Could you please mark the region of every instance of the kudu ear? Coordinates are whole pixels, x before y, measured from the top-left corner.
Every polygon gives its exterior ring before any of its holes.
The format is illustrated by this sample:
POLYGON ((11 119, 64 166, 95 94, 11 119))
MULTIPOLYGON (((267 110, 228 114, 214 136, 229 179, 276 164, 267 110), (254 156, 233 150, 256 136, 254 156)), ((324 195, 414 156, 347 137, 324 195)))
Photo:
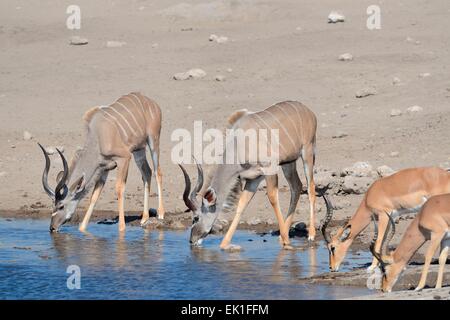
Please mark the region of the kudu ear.
POLYGON ((203 197, 203 204, 205 207, 209 207, 214 205, 216 204, 216 200, 217 198, 215 190, 213 188, 209 187, 203 197))
POLYGON ((346 240, 347 240, 350 235, 351 231, 351 225, 347 225, 343 231, 340 237, 339 238, 340 241, 342 242, 346 240))
POLYGON ((86 181, 84 173, 82 176, 75 181, 72 185, 70 189, 71 190, 75 193, 77 194, 81 192, 85 189, 86 181))

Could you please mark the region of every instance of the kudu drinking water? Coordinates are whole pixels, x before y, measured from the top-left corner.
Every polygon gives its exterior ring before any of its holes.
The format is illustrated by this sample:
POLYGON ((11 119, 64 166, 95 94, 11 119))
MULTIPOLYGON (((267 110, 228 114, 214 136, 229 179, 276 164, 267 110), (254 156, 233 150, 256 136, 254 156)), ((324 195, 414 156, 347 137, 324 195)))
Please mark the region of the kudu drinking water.
MULTIPOLYGON (((261 181, 265 178, 267 187, 267 195, 276 215, 280 229, 281 240, 284 246, 289 247, 289 239, 288 232, 302 189, 302 185, 296 169, 296 160, 302 157, 305 174, 307 180, 310 208, 309 240, 313 240, 315 236, 315 186, 313 176, 313 169, 315 158, 316 132, 317 121, 313 112, 301 103, 294 101, 284 101, 276 104, 262 111, 253 113, 243 110, 234 113, 229 120, 230 128, 236 131, 240 129, 245 132, 249 130, 278 130, 278 157, 276 165, 281 167, 290 187, 291 197, 287 217, 285 222, 281 212, 278 197, 278 174, 266 174, 266 164, 257 158, 253 161, 247 160, 253 156, 248 154, 249 144, 238 150, 232 149, 245 161, 241 163, 229 164, 225 161, 217 166, 212 178, 211 183, 202 196, 201 205, 196 198, 198 192, 202 189, 203 179, 203 169, 197 164, 199 178, 195 189, 190 193, 191 186, 190 179, 185 169, 180 165, 184 175, 186 186, 183 196, 184 201, 188 208, 193 211, 194 216, 190 239, 191 244, 198 244, 207 236, 220 212, 228 210, 237 202, 236 214, 220 246, 223 250, 235 248, 230 242, 238 224, 242 213, 254 195, 261 181)), ((267 146, 267 150, 273 150, 272 140, 266 139, 267 146)), ((227 144, 222 155, 224 159, 230 150, 227 144)))
POLYGON ((50 230, 57 231, 59 227, 71 218, 79 202, 87 193, 90 188, 94 187, 90 200, 89 207, 79 228, 81 232, 85 230, 100 194, 103 188, 110 170, 117 168, 116 191, 118 199, 119 219, 119 231, 125 231, 124 200, 124 194, 130 160, 133 156, 142 176, 144 187, 144 209, 140 225, 144 225, 149 218, 149 209, 148 204, 152 172, 146 158, 146 145, 149 147, 157 182, 159 202, 158 209, 158 215, 159 219, 164 219, 164 209, 162 199, 162 176, 159 163, 159 144, 162 118, 160 108, 154 101, 139 93, 131 93, 120 98, 115 102, 108 106, 95 107, 86 112, 83 118, 86 126, 86 140, 83 148, 77 151, 68 165, 64 155, 58 150, 63 163, 64 170, 58 175, 58 183, 54 191, 48 185, 48 174, 50 166, 50 160, 44 148, 40 145, 45 157, 46 163, 42 178, 43 187, 46 192, 54 201, 50 230))

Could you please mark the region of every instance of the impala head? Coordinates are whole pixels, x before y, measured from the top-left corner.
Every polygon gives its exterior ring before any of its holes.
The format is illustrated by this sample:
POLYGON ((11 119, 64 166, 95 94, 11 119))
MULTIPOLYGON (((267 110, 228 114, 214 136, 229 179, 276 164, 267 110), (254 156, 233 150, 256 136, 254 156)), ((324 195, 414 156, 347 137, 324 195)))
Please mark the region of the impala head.
POLYGON ((390 226, 389 236, 387 238, 388 229, 383 236, 380 252, 376 252, 375 248, 375 244, 378 237, 378 227, 376 223, 375 217, 376 216, 372 215, 372 219, 374 223, 374 238, 371 243, 370 250, 374 257, 378 260, 380 269, 382 273, 381 291, 386 292, 391 292, 393 287, 397 281, 400 275, 404 268, 396 265, 393 261, 393 251, 386 255, 382 253, 385 246, 387 248, 395 233, 395 223, 392 217, 387 214, 389 218, 390 226))
POLYGON ((197 183, 191 193, 191 183, 190 178, 184 167, 180 163, 180 167, 183 173, 185 181, 185 189, 183 195, 183 199, 186 205, 193 213, 193 220, 190 238, 190 243, 194 245, 200 245, 202 241, 210 232, 217 216, 216 207, 216 202, 217 198, 215 190, 210 187, 203 196, 200 205, 197 200, 197 196, 203 185, 204 180, 202 167, 197 163, 197 168, 198 176, 197 183))
POLYGON ((61 151, 57 149, 57 151, 61 158, 63 165, 63 170, 58 175, 57 179, 58 183, 54 191, 52 190, 48 183, 48 174, 50 167, 50 160, 46 151, 43 146, 39 144, 45 158, 45 166, 42 177, 42 182, 44 190, 54 202, 50 226, 50 232, 57 232, 62 224, 68 221, 74 213, 80 197, 85 187, 85 180, 84 175, 77 179, 77 181, 69 187, 67 185, 69 174, 69 168, 66 160, 61 151))
POLYGON ((329 266, 330 270, 334 272, 339 270, 339 268, 353 240, 350 237, 351 229, 351 225, 347 224, 339 229, 337 233, 332 237, 327 230, 328 225, 332 218, 333 212, 333 208, 330 202, 327 197, 324 197, 327 209, 327 213, 325 218, 320 228, 324 238, 326 242, 329 253, 329 266))

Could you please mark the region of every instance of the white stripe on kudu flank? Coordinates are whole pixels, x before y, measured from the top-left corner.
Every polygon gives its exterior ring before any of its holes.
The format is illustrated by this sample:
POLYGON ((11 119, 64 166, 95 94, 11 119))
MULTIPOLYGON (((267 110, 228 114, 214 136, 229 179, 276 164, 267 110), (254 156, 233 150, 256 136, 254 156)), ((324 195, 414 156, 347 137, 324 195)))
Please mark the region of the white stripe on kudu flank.
MULTIPOLYGON (((139 97, 132 93, 129 94, 134 97, 138 100, 142 110, 143 110, 145 116, 145 114, 144 107, 142 103, 141 99, 139 99, 139 97)), ((154 118, 151 108, 148 108, 150 112, 152 120, 154 118)))
MULTIPOLYGON (((258 113, 254 113, 252 114, 259 118, 260 119, 264 125, 265 125, 267 129, 271 129, 271 128, 258 113)), ((283 151, 285 154, 286 152, 286 151, 284 147, 281 142, 282 141, 279 141, 279 145, 283 151)))
POLYGON ((267 110, 262 111, 265 112, 272 116, 279 124, 282 128, 288 137, 291 143, 293 148, 295 149, 295 144, 286 128, 284 126, 279 120, 272 112, 268 112, 267 110))
MULTIPOLYGON (((300 138, 300 134, 299 134, 297 126, 295 121, 293 121, 292 116, 289 115, 284 109, 279 106, 278 107, 286 116, 294 127, 297 134, 297 138, 300 138)), ((292 107, 293 107, 289 102, 285 102, 292 107)))
POLYGON ((139 130, 143 135, 144 133, 144 131, 140 126, 137 120, 134 115, 125 105, 120 102, 116 101, 117 105, 118 104, 126 110, 130 115, 133 119, 133 120, 136 124, 136 125, 139 129, 139 130))
POLYGON ((117 120, 114 116, 107 112, 106 108, 101 108, 101 109, 103 112, 104 117, 110 122, 114 124, 116 127, 116 129, 120 128, 122 132, 126 139, 127 141, 128 139, 128 135, 125 130, 122 126, 117 120), (112 118, 114 120, 109 119, 108 117, 112 118))
POLYGON ((136 136, 137 136, 137 135, 134 129, 133 128, 124 116, 114 108, 113 107, 112 105, 111 107, 109 108, 113 111, 123 119, 123 120, 128 126, 131 132, 136 136))
POLYGON ((145 122, 145 114, 143 109, 141 108, 143 107, 138 107, 134 100, 135 99, 133 99, 128 95, 122 97, 125 98, 132 102, 134 106, 138 109, 139 109, 143 112, 142 117, 145 122))

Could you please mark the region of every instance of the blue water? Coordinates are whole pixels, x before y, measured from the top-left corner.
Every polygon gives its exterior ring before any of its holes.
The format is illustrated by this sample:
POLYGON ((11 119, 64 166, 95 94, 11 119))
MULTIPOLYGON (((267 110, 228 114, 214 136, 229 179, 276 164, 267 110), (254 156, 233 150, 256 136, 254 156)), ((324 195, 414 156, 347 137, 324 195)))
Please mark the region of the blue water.
MULTIPOLYGON (((232 241, 242 246, 243 251, 231 253, 221 251, 218 247, 221 237, 209 236, 200 248, 191 248, 188 243, 188 231, 146 231, 138 227, 128 227, 124 237, 119 236, 116 225, 93 224, 89 226, 90 235, 79 233, 76 226, 63 227, 60 233, 51 235, 48 231, 49 222, 45 220, 10 220, 0 219, 0 299, 327 299, 342 298, 371 293, 367 289, 333 286, 299 284, 296 279, 328 271, 328 255, 325 248, 321 243, 312 248, 302 239, 293 239, 293 245, 298 249, 294 251, 279 250, 278 238, 269 235, 261 236, 249 231, 237 231, 232 241), (70 275, 66 272, 69 265, 79 265, 81 276, 80 289, 68 289, 67 280, 70 275)), ((343 270, 362 265, 370 261, 369 253, 354 253, 349 255, 348 263, 343 270)))

